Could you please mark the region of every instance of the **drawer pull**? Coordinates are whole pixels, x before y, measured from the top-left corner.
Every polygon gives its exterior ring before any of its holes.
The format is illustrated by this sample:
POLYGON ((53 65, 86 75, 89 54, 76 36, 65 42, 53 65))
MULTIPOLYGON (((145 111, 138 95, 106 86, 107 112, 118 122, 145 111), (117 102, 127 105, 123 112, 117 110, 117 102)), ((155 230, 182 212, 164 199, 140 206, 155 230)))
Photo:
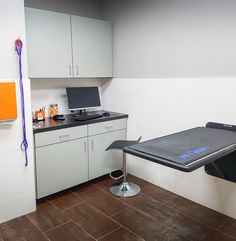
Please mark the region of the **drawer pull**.
POLYGON ((70 134, 65 134, 67 135, 60 135, 59 138, 61 140, 68 140, 70 136, 68 135, 70 134))
POLYGON ((113 126, 105 126, 105 129, 109 130, 113 128, 113 126))

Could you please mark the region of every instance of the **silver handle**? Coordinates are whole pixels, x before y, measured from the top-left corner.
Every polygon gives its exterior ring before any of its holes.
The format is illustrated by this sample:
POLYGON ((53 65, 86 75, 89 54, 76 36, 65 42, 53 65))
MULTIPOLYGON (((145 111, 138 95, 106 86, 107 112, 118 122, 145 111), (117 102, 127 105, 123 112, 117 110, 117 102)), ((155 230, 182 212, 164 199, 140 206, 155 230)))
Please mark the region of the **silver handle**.
POLYGON ((94 148, 94 142, 95 141, 91 140, 91 150, 95 149, 94 148))
POLYGON ((59 138, 61 140, 65 140, 69 139, 69 134, 65 134, 67 135, 60 135, 59 138))
POLYGON ((79 76, 79 68, 77 64, 76 67, 76 75, 79 76))
POLYGON ((87 150, 87 144, 84 140, 84 152, 88 151, 87 150))
POLYGON ((69 66, 69 74, 71 77, 72 73, 72 68, 70 64, 69 66))
POLYGON ((112 126, 105 126, 105 129, 112 129, 114 127, 112 126))

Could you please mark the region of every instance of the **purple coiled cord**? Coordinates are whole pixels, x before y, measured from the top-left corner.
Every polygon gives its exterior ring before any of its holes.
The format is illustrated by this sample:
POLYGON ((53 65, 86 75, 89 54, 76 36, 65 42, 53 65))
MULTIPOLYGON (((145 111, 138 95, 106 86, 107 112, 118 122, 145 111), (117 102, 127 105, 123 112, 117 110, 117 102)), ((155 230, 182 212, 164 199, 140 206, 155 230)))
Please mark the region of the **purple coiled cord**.
POLYGON ((28 145, 26 131, 25 111, 24 91, 23 81, 22 74, 22 69, 21 56, 23 44, 21 40, 19 39, 18 38, 15 42, 15 49, 19 58, 19 71, 20 77, 19 82, 20 86, 21 98, 21 104, 22 120, 23 138, 23 140, 20 147, 21 147, 21 150, 25 152, 25 166, 28 166, 28 155, 27 153, 28 145))

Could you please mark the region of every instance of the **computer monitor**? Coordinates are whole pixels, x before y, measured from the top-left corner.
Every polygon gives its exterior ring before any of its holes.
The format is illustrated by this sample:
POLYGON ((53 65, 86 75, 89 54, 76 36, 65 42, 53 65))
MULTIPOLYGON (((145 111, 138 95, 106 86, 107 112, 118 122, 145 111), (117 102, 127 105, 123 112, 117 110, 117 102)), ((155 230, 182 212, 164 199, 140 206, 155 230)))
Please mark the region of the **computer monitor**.
POLYGON ((68 105, 70 110, 80 110, 92 108, 101 106, 99 94, 98 87, 69 87, 71 88, 66 88, 67 97, 68 101, 68 105))

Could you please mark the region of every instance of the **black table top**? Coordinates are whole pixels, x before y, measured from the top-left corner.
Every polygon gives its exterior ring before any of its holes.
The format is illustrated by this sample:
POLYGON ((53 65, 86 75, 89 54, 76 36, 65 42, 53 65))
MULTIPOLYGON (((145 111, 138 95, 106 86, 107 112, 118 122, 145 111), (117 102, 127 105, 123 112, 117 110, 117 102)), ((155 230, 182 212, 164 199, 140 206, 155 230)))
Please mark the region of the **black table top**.
POLYGON ((177 169, 182 171, 189 172, 216 160, 236 150, 236 132, 227 130, 218 129, 203 127, 197 127, 192 129, 176 133, 166 136, 147 141, 128 147, 124 149, 125 152, 157 163, 177 169))
POLYGON ((113 112, 107 111, 92 111, 88 113, 95 114, 101 114, 105 112, 109 112, 110 114, 110 116, 104 116, 100 118, 88 120, 86 121, 75 121, 73 116, 71 115, 65 115, 65 120, 54 120, 50 118, 47 118, 43 121, 39 121, 37 125, 34 124, 33 127, 34 128, 33 130, 34 134, 37 133, 55 130, 57 129, 61 129, 65 128, 78 126, 90 124, 102 122, 119 119, 128 118, 128 115, 126 114, 113 112))

